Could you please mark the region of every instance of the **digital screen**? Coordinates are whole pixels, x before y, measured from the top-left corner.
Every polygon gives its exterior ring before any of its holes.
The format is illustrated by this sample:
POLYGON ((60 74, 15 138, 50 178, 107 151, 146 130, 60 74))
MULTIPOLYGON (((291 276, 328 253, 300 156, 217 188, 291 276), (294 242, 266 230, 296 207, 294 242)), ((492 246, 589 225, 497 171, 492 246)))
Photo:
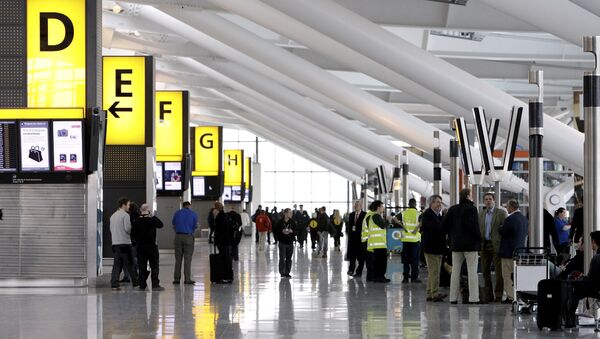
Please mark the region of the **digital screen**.
POLYGON ((156 163, 155 166, 155 180, 156 190, 162 190, 164 189, 163 180, 163 164, 161 163, 156 163))
POLYGON ((55 121, 53 124, 53 159, 54 157, 53 167, 54 171, 79 171, 83 170, 83 135, 82 133, 83 125, 81 121, 55 121))
POLYGON ((200 197, 205 196, 205 178, 203 177, 192 177, 192 196, 196 197, 200 197))
POLYGON ((250 200, 250 190, 251 189, 247 188, 245 190, 244 200, 245 202, 249 202, 250 200))
POLYGON ((19 124, 20 128, 21 160, 21 167, 22 171, 50 171, 49 150, 49 125, 48 121, 21 121, 19 124))
POLYGON ((17 127, 16 122, 0 122, 0 172, 8 172, 17 170, 17 159, 18 155, 17 138, 17 127))
POLYGON ((182 170, 180 162, 164 162, 164 190, 182 190, 182 170))
POLYGON ((227 201, 231 201, 232 193, 232 187, 230 186, 226 186, 224 187, 223 200, 227 201))
POLYGON ((232 186, 231 189, 231 200, 234 201, 242 201, 242 191, 240 186, 232 186))

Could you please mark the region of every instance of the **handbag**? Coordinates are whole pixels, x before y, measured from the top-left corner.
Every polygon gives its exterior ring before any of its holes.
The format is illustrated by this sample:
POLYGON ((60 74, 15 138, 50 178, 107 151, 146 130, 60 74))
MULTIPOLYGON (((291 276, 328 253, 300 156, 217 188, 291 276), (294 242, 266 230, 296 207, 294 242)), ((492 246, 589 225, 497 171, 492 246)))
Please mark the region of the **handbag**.
POLYGON ((31 147, 29 150, 29 158, 37 162, 41 162, 43 160, 41 151, 39 150, 39 146, 31 146, 31 147))

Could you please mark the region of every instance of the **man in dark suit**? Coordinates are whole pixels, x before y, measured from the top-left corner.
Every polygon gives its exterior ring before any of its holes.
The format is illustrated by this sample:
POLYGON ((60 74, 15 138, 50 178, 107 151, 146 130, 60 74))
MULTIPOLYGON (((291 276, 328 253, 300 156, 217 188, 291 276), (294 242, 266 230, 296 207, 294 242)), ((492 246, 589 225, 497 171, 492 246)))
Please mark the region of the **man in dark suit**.
POLYGON ((526 238, 528 234, 528 220, 519 210, 519 205, 516 200, 512 199, 507 202, 506 207, 509 215, 504 221, 503 225, 499 228, 498 232, 501 237, 501 241, 499 251, 499 256, 501 257, 502 269, 502 274, 504 289, 507 295, 507 299, 502 302, 511 304, 514 300, 514 293, 513 284, 511 277, 514 268, 513 263, 513 254, 516 248, 525 246, 526 238))
POLYGON ((427 301, 442 302, 446 295, 439 293, 440 272, 442 265, 442 256, 446 249, 447 240, 442 223, 442 197, 438 195, 433 195, 429 197, 429 207, 422 215, 420 230, 422 235, 421 239, 422 247, 427 264, 428 276, 428 281, 426 290, 427 296, 427 301))
POLYGON ((500 235, 497 231, 502 225, 508 213, 500 206, 495 206, 495 201, 494 194, 488 192, 484 196, 485 209, 479 212, 479 225, 482 238, 480 255, 484 284, 487 296, 481 297, 490 301, 500 302, 502 297, 503 289, 503 284, 501 268, 501 261, 498 254, 500 243, 500 235), (495 269, 496 284, 495 289, 492 284, 491 273, 491 269, 492 263, 495 269))
POLYGON ((361 277, 362 272, 365 260, 365 255, 367 243, 361 241, 362 225, 366 212, 362 210, 362 203, 360 200, 356 200, 353 205, 354 211, 350 213, 346 226, 346 231, 348 238, 348 251, 347 255, 349 262, 349 268, 347 274, 354 277, 361 277), (357 262, 359 266, 356 266, 357 262))

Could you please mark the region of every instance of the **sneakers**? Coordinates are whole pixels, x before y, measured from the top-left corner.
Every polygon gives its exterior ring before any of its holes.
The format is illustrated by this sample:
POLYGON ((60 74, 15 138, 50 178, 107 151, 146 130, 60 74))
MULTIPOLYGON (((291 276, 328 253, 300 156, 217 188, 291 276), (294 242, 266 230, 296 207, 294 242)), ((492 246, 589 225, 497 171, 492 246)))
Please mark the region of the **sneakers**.
POLYGON ((164 287, 160 286, 155 286, 157 287, 152 287, 152 291, 164 291, 165 289, 164 287))

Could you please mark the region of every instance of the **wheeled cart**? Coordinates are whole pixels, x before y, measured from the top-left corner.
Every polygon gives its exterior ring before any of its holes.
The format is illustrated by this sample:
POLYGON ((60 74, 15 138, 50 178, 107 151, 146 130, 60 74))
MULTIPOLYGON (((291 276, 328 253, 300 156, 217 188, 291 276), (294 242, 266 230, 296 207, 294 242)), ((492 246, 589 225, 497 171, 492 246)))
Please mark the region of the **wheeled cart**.
POLYGON ((548 249, 541 247, 525 247, 516 249, 513 256, 514 274, 514 279, 513 312, 524 313, 537 312, 537 302, 538 298, 537 293, 538 285, 539 281, 549 278, 550 256, 548 249))

